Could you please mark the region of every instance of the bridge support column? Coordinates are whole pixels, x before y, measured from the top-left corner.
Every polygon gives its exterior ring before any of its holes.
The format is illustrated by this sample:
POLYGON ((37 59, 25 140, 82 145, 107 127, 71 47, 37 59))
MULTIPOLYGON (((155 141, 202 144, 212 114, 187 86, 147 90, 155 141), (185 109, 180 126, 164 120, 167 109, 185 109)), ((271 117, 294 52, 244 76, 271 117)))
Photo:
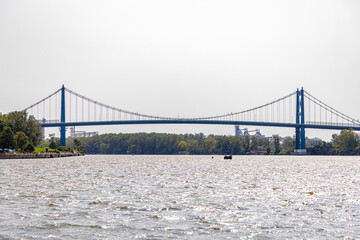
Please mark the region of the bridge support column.
POLYGON ((66 146, 66 129, 64 124, 65 122, 65 89, 63 84, 61 91, 61 122, 62 124, 60 128, 60 145, 62 146, 66 146))
POLYGON ((61 126, 60 129, 60 146, 66 146, 66 131, 65 126, 61 126))
MULTIPOLYGON (((300 131, 301 138, 300 143, 300 150, 305 153, 306 153, 306 142, 305 133, 305 129, 303 126, 300 131)), ((304 109, 304 91, 302 87, 301 92, 301 124, 303 125, 305 124, 304 113, 305 112, 304 109)))
POLYGON ((299 148, 300 150, 300 128, 296 127, 298 128, 295 128, 295 150, 296 152, 299 148))
MULTIPOLYGON (((296 127, 295 144, 295 154, 306 154, 306 147, 305 128, 303 127, 296 127)), ((304 109, 304 91, 302 87, 301 91, 297 90, 296 111, 296 123, 297 125, 302 124, 302 126, 305 122, 304 109)))

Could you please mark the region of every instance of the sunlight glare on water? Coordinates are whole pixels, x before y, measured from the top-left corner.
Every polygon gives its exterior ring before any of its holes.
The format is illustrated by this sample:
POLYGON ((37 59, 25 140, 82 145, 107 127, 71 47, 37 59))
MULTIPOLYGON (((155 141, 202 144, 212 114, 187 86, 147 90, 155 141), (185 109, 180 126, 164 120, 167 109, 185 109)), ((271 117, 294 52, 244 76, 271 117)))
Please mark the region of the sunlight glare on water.
POLYGON ((88 155, 90 156, 56 159, 0 160, 0 239, 195 239, 238 239, 244 238, 267 239, 290 238, 358 238, 360 234, 360 157, 266 156, 234 156, 232 160, 224 160, 221 156, 156 156, 88 155))

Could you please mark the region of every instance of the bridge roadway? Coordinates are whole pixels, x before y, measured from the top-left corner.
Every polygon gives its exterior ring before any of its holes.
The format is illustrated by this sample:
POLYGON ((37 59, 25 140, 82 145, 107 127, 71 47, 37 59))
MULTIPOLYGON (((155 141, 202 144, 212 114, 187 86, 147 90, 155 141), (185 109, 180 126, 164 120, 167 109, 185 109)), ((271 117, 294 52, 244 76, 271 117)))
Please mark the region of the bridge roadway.
POLYGON ((110 121, 100 121, 78 122, 67 122, 63 123, 59 122, 53 123, 42 123, 41 126, 43 127, 82 126, 88 126, 111 125, 123 125, 146 124, 184 124, 223 125, 235 125, 256 126, 275 127, 298 128, 324 129, 333 130, 353 129, 356 131, 360 131, 360 125, 356 125, 352 126, 348 125, 338 125, 316 124, 307 124, 285 123, 263 122, 241 121, 215 120, 191 120, 193 119, 175 120, 170 119, 168 120, 132 120, 110 121))

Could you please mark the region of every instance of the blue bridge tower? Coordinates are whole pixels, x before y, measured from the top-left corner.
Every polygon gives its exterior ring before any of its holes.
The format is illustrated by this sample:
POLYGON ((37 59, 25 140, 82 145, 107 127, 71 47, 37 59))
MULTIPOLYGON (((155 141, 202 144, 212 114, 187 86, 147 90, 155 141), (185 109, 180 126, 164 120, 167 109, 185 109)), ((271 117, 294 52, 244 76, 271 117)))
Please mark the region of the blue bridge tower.
POLYGON ((66 146, 66 135, 65 118, 65 89, 64 84, 61 89, 61 116, 60 137, 60 145, 62 146, 66 146))
POLYGON ((304 103, 304 92, 303 87, 301 90, 297 89, 296 96, 296 122, 297 128, 296 126, 295 146, 295 153, 298 154, 306 154, 306 148, 305 141, 306 143, 305 132, 305 128, 302 126, 305 124, 304 103), (301 127, 298 126, 301 125, 301 127))

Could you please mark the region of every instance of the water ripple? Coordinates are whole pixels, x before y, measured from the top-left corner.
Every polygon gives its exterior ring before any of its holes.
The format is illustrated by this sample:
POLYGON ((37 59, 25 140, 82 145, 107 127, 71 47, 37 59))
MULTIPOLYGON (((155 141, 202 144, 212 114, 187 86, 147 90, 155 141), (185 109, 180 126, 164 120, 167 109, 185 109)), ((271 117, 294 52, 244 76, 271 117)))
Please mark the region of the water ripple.
POLYGON ((335 238, 355 239, 359 237, 360 227, 360 192, 358 188, 360 181, 360 157, 355 157, 235 156, 232 161, 224 161, 222 157, 198 156, 86 156, 78 158, 57 159, 5 160, 0 161, 0 239, 169 239, 173 238, 188 239, 240 239, 318 238, 322 239, 335 238))

